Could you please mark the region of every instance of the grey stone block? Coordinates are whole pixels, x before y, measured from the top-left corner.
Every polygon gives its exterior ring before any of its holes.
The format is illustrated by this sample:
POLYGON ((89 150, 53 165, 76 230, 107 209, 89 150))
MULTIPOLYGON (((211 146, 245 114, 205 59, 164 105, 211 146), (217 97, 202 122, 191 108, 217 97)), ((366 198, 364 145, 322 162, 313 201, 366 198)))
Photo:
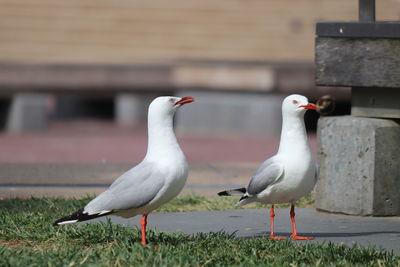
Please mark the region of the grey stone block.
POLYGON ((177 128, 180 132, 215 133, 221 133, 225 134, 230 132, 251 134, 274 135, 279 135, 281 128, 281 104, 285 96, 274 94, 242 93, 236 92, 212 92, 186 91, 179 94, 189 95, 195 98, 196 102, 187 107, 183 107, 184 111, 181 111, 176 114, 177 120, 177 128))
POLYGON ((391 120, 353 117, 351 116, 343 116, 339 117, 324 117, 319 120, 317 133, 318 137, 318 154, 319 176, 316 188, 316 208, 325 211, 357 215, 368 215, 381 216, 400 215, 400 125, 391 120))
POLYGON ((7 120, 6 127, 7 132, 20 132, 40 130, 47 129, 48 125, 49 116, 48 111, 48 101, 49 97, 47 94, 27 93, 19 93, 14 96, 11 105, 7 120))

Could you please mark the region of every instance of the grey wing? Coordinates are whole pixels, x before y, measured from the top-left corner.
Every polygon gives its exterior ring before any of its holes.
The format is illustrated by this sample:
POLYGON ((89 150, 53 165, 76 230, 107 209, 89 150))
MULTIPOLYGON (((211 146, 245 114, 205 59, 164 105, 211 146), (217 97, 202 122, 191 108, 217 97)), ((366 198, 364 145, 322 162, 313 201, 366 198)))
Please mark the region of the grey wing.
POLYGON ((147 166, 137 166, 124 174, 120 177, 111 185, 109 189, 102 193, 86 205, 84 210, 90 214, 108 211, 121 210, 136 208, 143 206, 153 200, 164 184, 164 180, 160 172, 154 171, 154 167, 150 164, 147 166))
POLYGON ((270 158, 263 163, 259 168, 251 179, 247 187, 247 192, 251 195, 257 194, 261 192, 266 189, 269 185, 273 183, 277 180, 283 175, 284 169, 282 165, 273 158, 270 158))
MULTIPOLYGON (((135 173, 140 174, 144 174, 142 175, 138 175, 136 176, 136 180, 143 179, 147 179, 146 173, 150 173, 152 168, 152 164, 144 162, 142 162, 130 169, 123 174, 112 183, 109 188, 110 189, 116 186, 122 182, 131 178, 127 178, 135 175, 135 173)), ((141 181, 136 181, 139 182, 141 181)))

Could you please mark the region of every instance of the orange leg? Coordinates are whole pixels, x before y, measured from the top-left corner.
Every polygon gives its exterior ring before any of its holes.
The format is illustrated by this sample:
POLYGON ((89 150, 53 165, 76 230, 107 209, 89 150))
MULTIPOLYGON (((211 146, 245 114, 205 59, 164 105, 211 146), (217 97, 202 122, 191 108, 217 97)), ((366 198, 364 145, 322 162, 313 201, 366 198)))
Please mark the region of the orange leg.
POLYGON ((309 240, 315 238, 313 237, 308 237, 298 236, 297 233, 295 219, 295 207, 293 203, 291 206, 290 214, 292 226, 292 233, 291 238, 295 240, 309 240))
POLYGON ((275 214, 274 209, 274 205, 272 205, 270 211, 270 233, 269 237, 273 239, 279 240, 283 239, 287 239, 284 237, 279 237, 275 236, 274 231, 274 220, 275 214))
POLYGON ((143 214, 141 220, 141 236, 142 234, 141 243, 142 245, 146 245, 147 243, 146 238, 146 234, 147 218, 147 214, 143 214))

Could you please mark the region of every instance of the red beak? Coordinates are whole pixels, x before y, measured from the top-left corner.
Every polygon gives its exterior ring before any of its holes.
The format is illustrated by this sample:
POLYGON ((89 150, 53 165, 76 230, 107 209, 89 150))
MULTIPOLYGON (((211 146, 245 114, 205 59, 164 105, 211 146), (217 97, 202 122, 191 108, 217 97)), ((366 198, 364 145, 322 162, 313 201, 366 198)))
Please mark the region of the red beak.
POLYGON ((307 105, 302 105, 298 107, 302 107, 306 109, 311 109, 316 110, 317 108, 317 106, 316 105, 312 103, 308 103, 307 105))
POLYGON ((175 105, 183 105, 185 104, 194 102, 196 100, 192 97, 188 96, 186 97, 182 97, 179 101, 174 104, 175 105))

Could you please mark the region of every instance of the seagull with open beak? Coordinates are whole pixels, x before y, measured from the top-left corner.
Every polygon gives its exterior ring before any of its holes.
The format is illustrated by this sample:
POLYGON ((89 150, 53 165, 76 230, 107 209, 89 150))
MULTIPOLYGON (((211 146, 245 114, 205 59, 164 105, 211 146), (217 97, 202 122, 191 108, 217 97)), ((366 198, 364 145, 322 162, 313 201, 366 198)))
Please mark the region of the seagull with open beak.
POLYGON ((184 155, 178 143, 173 130, 173 118, 176 111, 183 105, 194 102, 194 98, 190 97, 179 97, 165 96, 154 99, 149 107, 148 116, 148 146, 146 155, 143 161, 122 175, 112 183, 108 189, 89 202, 86 206, 72 214, 61 218, 54 222, 55 226, 60 225, 74 223, 108 215, 115 215, 127 218, 142 214, 141 225, 141 244, 146 246, 147 242, 146 236, 147 214, 176 197, 184 187, 188 174, 188 164, 184 155))
POLYGON ((282 104, 282 115, 283 119, 280 143, 278 152, 272 157, 266 160, 257 170, 246 187, 224 191, 217 194, 221 196, 241 195, 238 206, 244 205, 253 202, 259 202, 267 204, 272 204, 270 211, 270 237, 276 239, 282 239, 285 237, 277 237, 274 233, 274 204, 283 203, 291 203, 290 215, 292 226, 292 231, 291 238, 300 240, 309 239, 313 237, 304 237, 297 234, 295 219, 295 202, 312 191, 316 181, 316 175, 317 169, 316 164, 311 154, 304 122, 304 115, 307 109, 316 109, 316 105, 309 102, 307 98, 303 96, 294 94, 285 98, 282 104))

